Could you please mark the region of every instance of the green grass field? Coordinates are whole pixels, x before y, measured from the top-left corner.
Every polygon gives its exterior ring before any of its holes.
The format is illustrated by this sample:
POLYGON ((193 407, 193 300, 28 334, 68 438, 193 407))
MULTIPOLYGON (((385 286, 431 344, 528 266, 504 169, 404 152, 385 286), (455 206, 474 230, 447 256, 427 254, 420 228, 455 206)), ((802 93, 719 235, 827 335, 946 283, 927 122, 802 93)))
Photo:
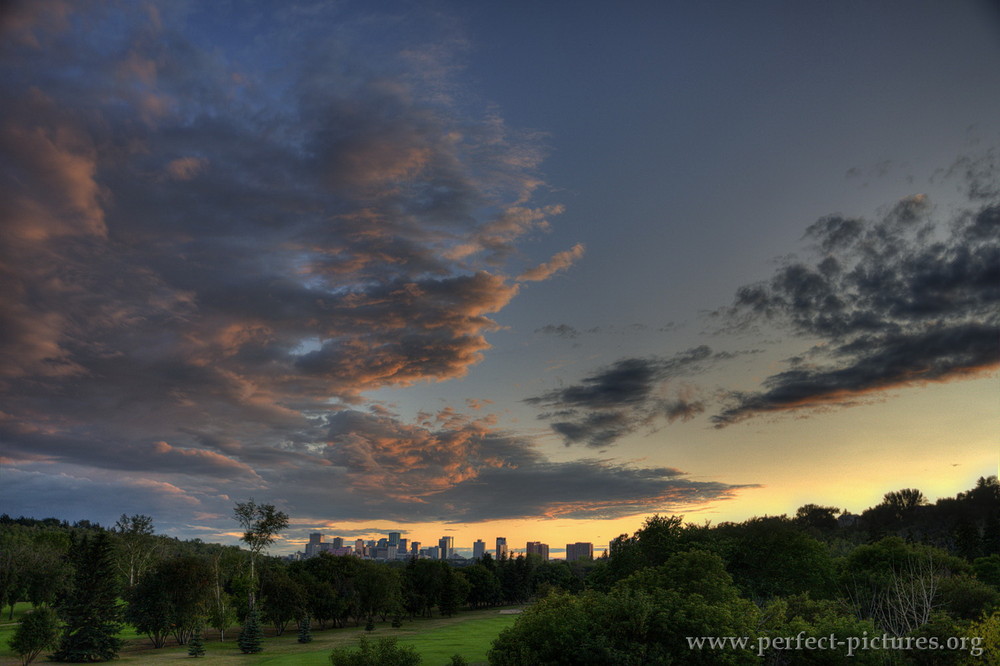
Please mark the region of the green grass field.
MULTIPOLYGON (((376 630, 370 634, 371 640, 394 635, 402 645, 411 645, 422 655, 422 666, 446 666, 453 654, 460 654, 472 664, 485 664, 487 653, 494 638, 505 628, 513 624, 517 615, 501 614, 497 609, 462 612, 451 618, 419 619, 405 622, 401 628, 393 629, 388 623, 378 624, 376 630)), ((334 647, 355 646, 365 631, 361 628, 350 627, 342 629, 314 630, 312 643, 298 644, 295 628, 289 628, 282 637, 274 637, 269 630, 265 632, 264 652, 257 655, 242 655, 236 646, 237 628, 227 633, 227 640, 221 643, 213 633, 206 636, 207 655, 193 662, 205 666, 221 666, 243 664, 259 666, 287 665, 318 666, 329 663, 329 654, 334 647)), ((130 628, 120 635, 127 643, 117 662, 137 664, 156 664, 190 659, 186 647, 168 642, 167 647, 157 650, 150 648, 148 639, 136 635, 130 628)), ((0 666, 20 664, 7 643, 16 625, 8 622, 4 613, 0 628, 0 666)), ((26 603, 15 606, 15 623, 30 606, 26 603)), ((46 663, 43 656, 36 663, 46 663)))

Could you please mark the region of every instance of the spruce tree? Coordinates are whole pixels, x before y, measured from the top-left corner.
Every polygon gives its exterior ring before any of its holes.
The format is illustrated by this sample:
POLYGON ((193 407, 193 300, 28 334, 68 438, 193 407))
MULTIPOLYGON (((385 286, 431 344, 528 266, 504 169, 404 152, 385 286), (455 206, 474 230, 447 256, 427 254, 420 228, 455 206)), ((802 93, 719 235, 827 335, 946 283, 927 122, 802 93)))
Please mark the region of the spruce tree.
POLYGON ((122 627, 122 610, 118 603, 120 590, 115 570, 114 551, 107 533, 102 531, 92 538, 85 536, 79 543, 71 545, 75 573, 73 590, 59 607, 59 614, 66 626, 58 649, 54 656, 55 661, 74 662, 109 661, 116 658, 123 642, 116 636, 122 627))
POLYGON ((310 618, 307 616, 300 620, 297 642, 302 643, 307 643, 313 641, 310 628, 310 618))
POLYGON ((202 628, 199 624, 195 629, 189 641, 188 654, 192 657, 201 657, 205 655, 206 651, 202 635, 202 628))
POLYGON ((262 644, 263 636, 258 612, 255 608, 251 608, 247 614, 245 622, 238 639, 238 645, 242 653, 247 654, 256 654, 263 650, 262 644))

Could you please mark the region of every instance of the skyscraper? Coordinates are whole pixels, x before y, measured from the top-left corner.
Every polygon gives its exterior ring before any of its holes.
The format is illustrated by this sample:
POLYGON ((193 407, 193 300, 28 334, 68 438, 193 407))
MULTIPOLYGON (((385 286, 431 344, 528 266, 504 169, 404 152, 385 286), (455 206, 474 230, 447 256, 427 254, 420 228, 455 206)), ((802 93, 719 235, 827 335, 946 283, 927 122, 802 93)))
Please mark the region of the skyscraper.
POLYGON ((473 545, 473 559, 478 559, 482 558, 485 553, 485 542, 478 538, 473 545))
POLYGON ((439 539, 440 559, 447 559, 451 557, 454 552, 454 537, 448 536, 444 536, 439 539))
POLYGON ((548 561, 549 557, 549 545, 537 541, 535 542, 527 542, 526 549, 526 554, 530 555, 534 554, 540 556, 544 561, 548 561))
POLYGON ((574 544, 567 544, 566 549, 566 561, 573 561, 579 559, 593 559, 593 544, 589 542, 578 542, 574 544))
POLYGON ((401 536, 401 532, 388 532, 388 545, 398 546, 400 541, 401 536))
POLYGON ((496 559, 502 559, 508 555, 508 549, 506 539, 505 537, 496 537, 496 559))

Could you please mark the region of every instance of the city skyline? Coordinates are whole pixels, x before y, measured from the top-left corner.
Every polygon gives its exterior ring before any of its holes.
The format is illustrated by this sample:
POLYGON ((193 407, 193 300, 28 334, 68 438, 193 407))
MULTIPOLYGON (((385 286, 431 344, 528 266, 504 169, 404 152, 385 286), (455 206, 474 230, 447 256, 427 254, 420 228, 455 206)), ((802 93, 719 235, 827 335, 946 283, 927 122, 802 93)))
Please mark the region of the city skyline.
MULTIPOLYGON (((528 541, 523 549, 512 547, 507 542, 505 537, 496 537, 497 548, 491 550, 485 548, 485 543, 481 538, 474 541, 471 547, 456 545, 453 537, 440 537, 437 546, 431 548, 436 550, 438 555, 435 559, 451 559, 447 553, 458 553, 465 559, 478 559, 484 554, 490 553, 493 558, 506 557, 515 557, 534 553, 548 561, 550 552, 568 552, 571 546, 589 546, 590 557, 610 549, 610 543, 603 547, 595 547, 591 542, 579 542, 568 544, 566 548, 552 547, 548 544, 538 541, 528 541)), ((384 559, 403 559, 409 556, 415 556, 429 549, 421 549, 422 542, 400 537, 406 532, 390 531, 386 536, 368 539, 357 539, 353 551, 362 554, 369 550, 408 543, 414 547, 410 550, 401 547, 394 555, 384 559), (361 550, 364 545, 365 552, 361 550)), ((328 551, 340 551, 346 542, 342 536, 333 536, 329 542, 324 540, 330 536, 319 532, 311 532, 303 550, 284 555, 300 555, 307 558, 328 551), (316 547, 322 544, 329 546, 326 550, 316 547)), ((335 555, 348 554, 343 552, 330 552, 335 555)), ((367 553, 365 554, 379 560, 378 556, 367 553)))
POLYGON ((291 553, 314 532, 338 534, 346 543, 394 531, 429 548, 506 538, 508 544, 606 544, 656 514, 714 523, 789 513, 810 502, 859 513, 899 488, 919 488, 932 503, 997 472, 1000 231, 1000 12, 989 2, 762 3, 485 3, 376 0, 204 3, 37 0, 4 4, 0 17, 0 506, 10 514, 113 524, 120 514, 152 516, 158 533, 236 545, 241 533, 232 508, 252 498, 290 516, 271 553, 291 553))

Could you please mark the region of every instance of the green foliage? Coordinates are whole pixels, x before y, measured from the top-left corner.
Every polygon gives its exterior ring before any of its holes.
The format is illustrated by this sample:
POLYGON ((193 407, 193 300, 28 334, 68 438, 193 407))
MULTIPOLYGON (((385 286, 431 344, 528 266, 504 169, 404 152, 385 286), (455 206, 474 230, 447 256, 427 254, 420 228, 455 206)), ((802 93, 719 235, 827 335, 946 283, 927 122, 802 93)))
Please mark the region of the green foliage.
POLYGON ((122 514, 116 523, 113 531, 117 545, 117 555, 116 560, 119 570, 125 578, 126 589, 131 589, 155 560, 158 554, 154 532, 152 517, 139 514, 129 516, 122 514))
POLYGON ((74 584, 72 591, 58 608, 59 615, 65 624, 64 632, 55 656, 56 661, 77 662, 109 661, 116 658, 122 644, 117 635, 121 628, 122 610, 117 602, 120 590, 115 572, 113 549, 108 534, 102 531, 92 537, 84 536, 82 541, 71 547, 75 571, 74 584))
POLYGON ((357 649, 345 648, 334 649, 330 656, 331 666, 420 666, 421 658, 418 652, 411 646, 399 646, 396 638, 381 638, 372 643, 366 636, 361 636, 357 649))
POLYGON ((248 604, 251 609, 255 607, 257 579, 256 574, 256 561, 259 555, 275 540, 278 533, 288 526, 288 515, 276 509, 274 505, 268 504, 257 504, 251 497, 247 503, 237 503, 234 509, 234 516, 244 531, 241 540, 247 544, 250 552, 250 570, 249 574, 250 588, 248 596, 248 604))
POLYGON ((721 635, 750 635, 758 612, 752 604, 731 594, 718 594, 719 598, 728 597, 732 601, 710 602, 698 594, 658 588, 649 591, 640 585, 621 584, 609 593, 589 591, 577 596, 553 594, 536 603, 517 619, 514 626, 500 633, 489 653, 489 663, 495 666, 530 666, 535 664, 570 665, 611 664, 630 666, 676 663, 697 664, 730 664, 755 663, 750 651, 725 652, 693 651, 687 647, 686 636, 721 635))
POLYGON ((940 582, 938 592, 940 606, 953 617, 964 620, 973 620, 1000 608, 1000 593, 990 586, 981 581, 967 575, 957 575, 943 578, 940 582))
POLYGON ((248 613, 244 624, 238 638, 238 645, 241 652, 245 654, 253 654, 260 653, 263 649, 263 635, 261 626, 257 609, 252 608, 248 613))
POLYGON ((805 595, 797 595, 786 599, 778 597, 769 600, 761 610, 757 640, 759 646, 765 648, 763 656, 765 663, 798 664, 821 666, 838 666, 845 663, 864 665, 885 663, 885 654, 878 651, 856 651, 851 657, 847 657, 848 647, 839 647, 840 642, 878 633, 871 620, 860 620, 840 603, 829 600, 814 600, 805 595), (823 649, 799 649, 786 645, 775 646, 771 641, 800 636, 802 641, 810 638, 823 639, 833 636, 838 643, 832 649, 828 646, 823 649))
POLYGON ((313 639, 311 631, 310 618, 307 616, 300 619, 298 629, 298 633, 297 642, 303 644, 311 642, 313 639))
POLYGON ((454 654, 451 658, 447 666, 469 666, 468 660, 464 658, 461 654, 454 654))
POLYGON ((188 644, 188 655, 196 658, 204 656, 206 652, 200 626, 195 628, 188 644))
POLYGON ((988 616, 984 616, 981 620, 971 623, 965 635, 978 642, 978 647, 983 650, 981 655, 971 655, 967 662, 992 666, 1000 665, 1000 610, 988 616))
POLYGON ((738 525, 728 524, 717 528, 727 539, 725 558, 736 585, 751 599, 761 601, 777 596, 788 596, 807 592, 818 599, 832 596, 835 590, 835 569, 833 559, 824 543, 810 536, 786 517, 771 518, 755 518, 738 525))
POLYGON ((296 580, 292 579, 284 568, 274 568, 265 572, 262 578, 263 616, 266 621, 275 627, 275 633, 279 636, 283 634, 288 623, 297 617, 301 616, 305 608, 305 595, 304 591, 296 580))
POLYGON ((989 556, 978 558, 973 562, 973 569, 977 578, 1000 592, 1000 555, 993 554, 989 556))
POLYGON ((20 658, 23 666, 29 664, 45 650, 55 649, 59 642, 59 627, 58 618, 51 608, 41 607, 25 614, 9 642, 10 647, 20 658))
POLYGON ((451 565, 444 563, 441 591, 439 602, 439 610, 442 615, 448 617, 454 615, 465 601, 470 589, 470 585, 463 574, 455 570, 451 565))
POLYGON ((202 558, 188 555, 163 560, 145 574, 126 595, 128 603, 125 618, 138 631, 147 635, 156 649, 162 647, 168 634, 172 633, 180 644, 186 644, 195 629, 201 622, 210 605, 212 576, 210 565, 202 558))

